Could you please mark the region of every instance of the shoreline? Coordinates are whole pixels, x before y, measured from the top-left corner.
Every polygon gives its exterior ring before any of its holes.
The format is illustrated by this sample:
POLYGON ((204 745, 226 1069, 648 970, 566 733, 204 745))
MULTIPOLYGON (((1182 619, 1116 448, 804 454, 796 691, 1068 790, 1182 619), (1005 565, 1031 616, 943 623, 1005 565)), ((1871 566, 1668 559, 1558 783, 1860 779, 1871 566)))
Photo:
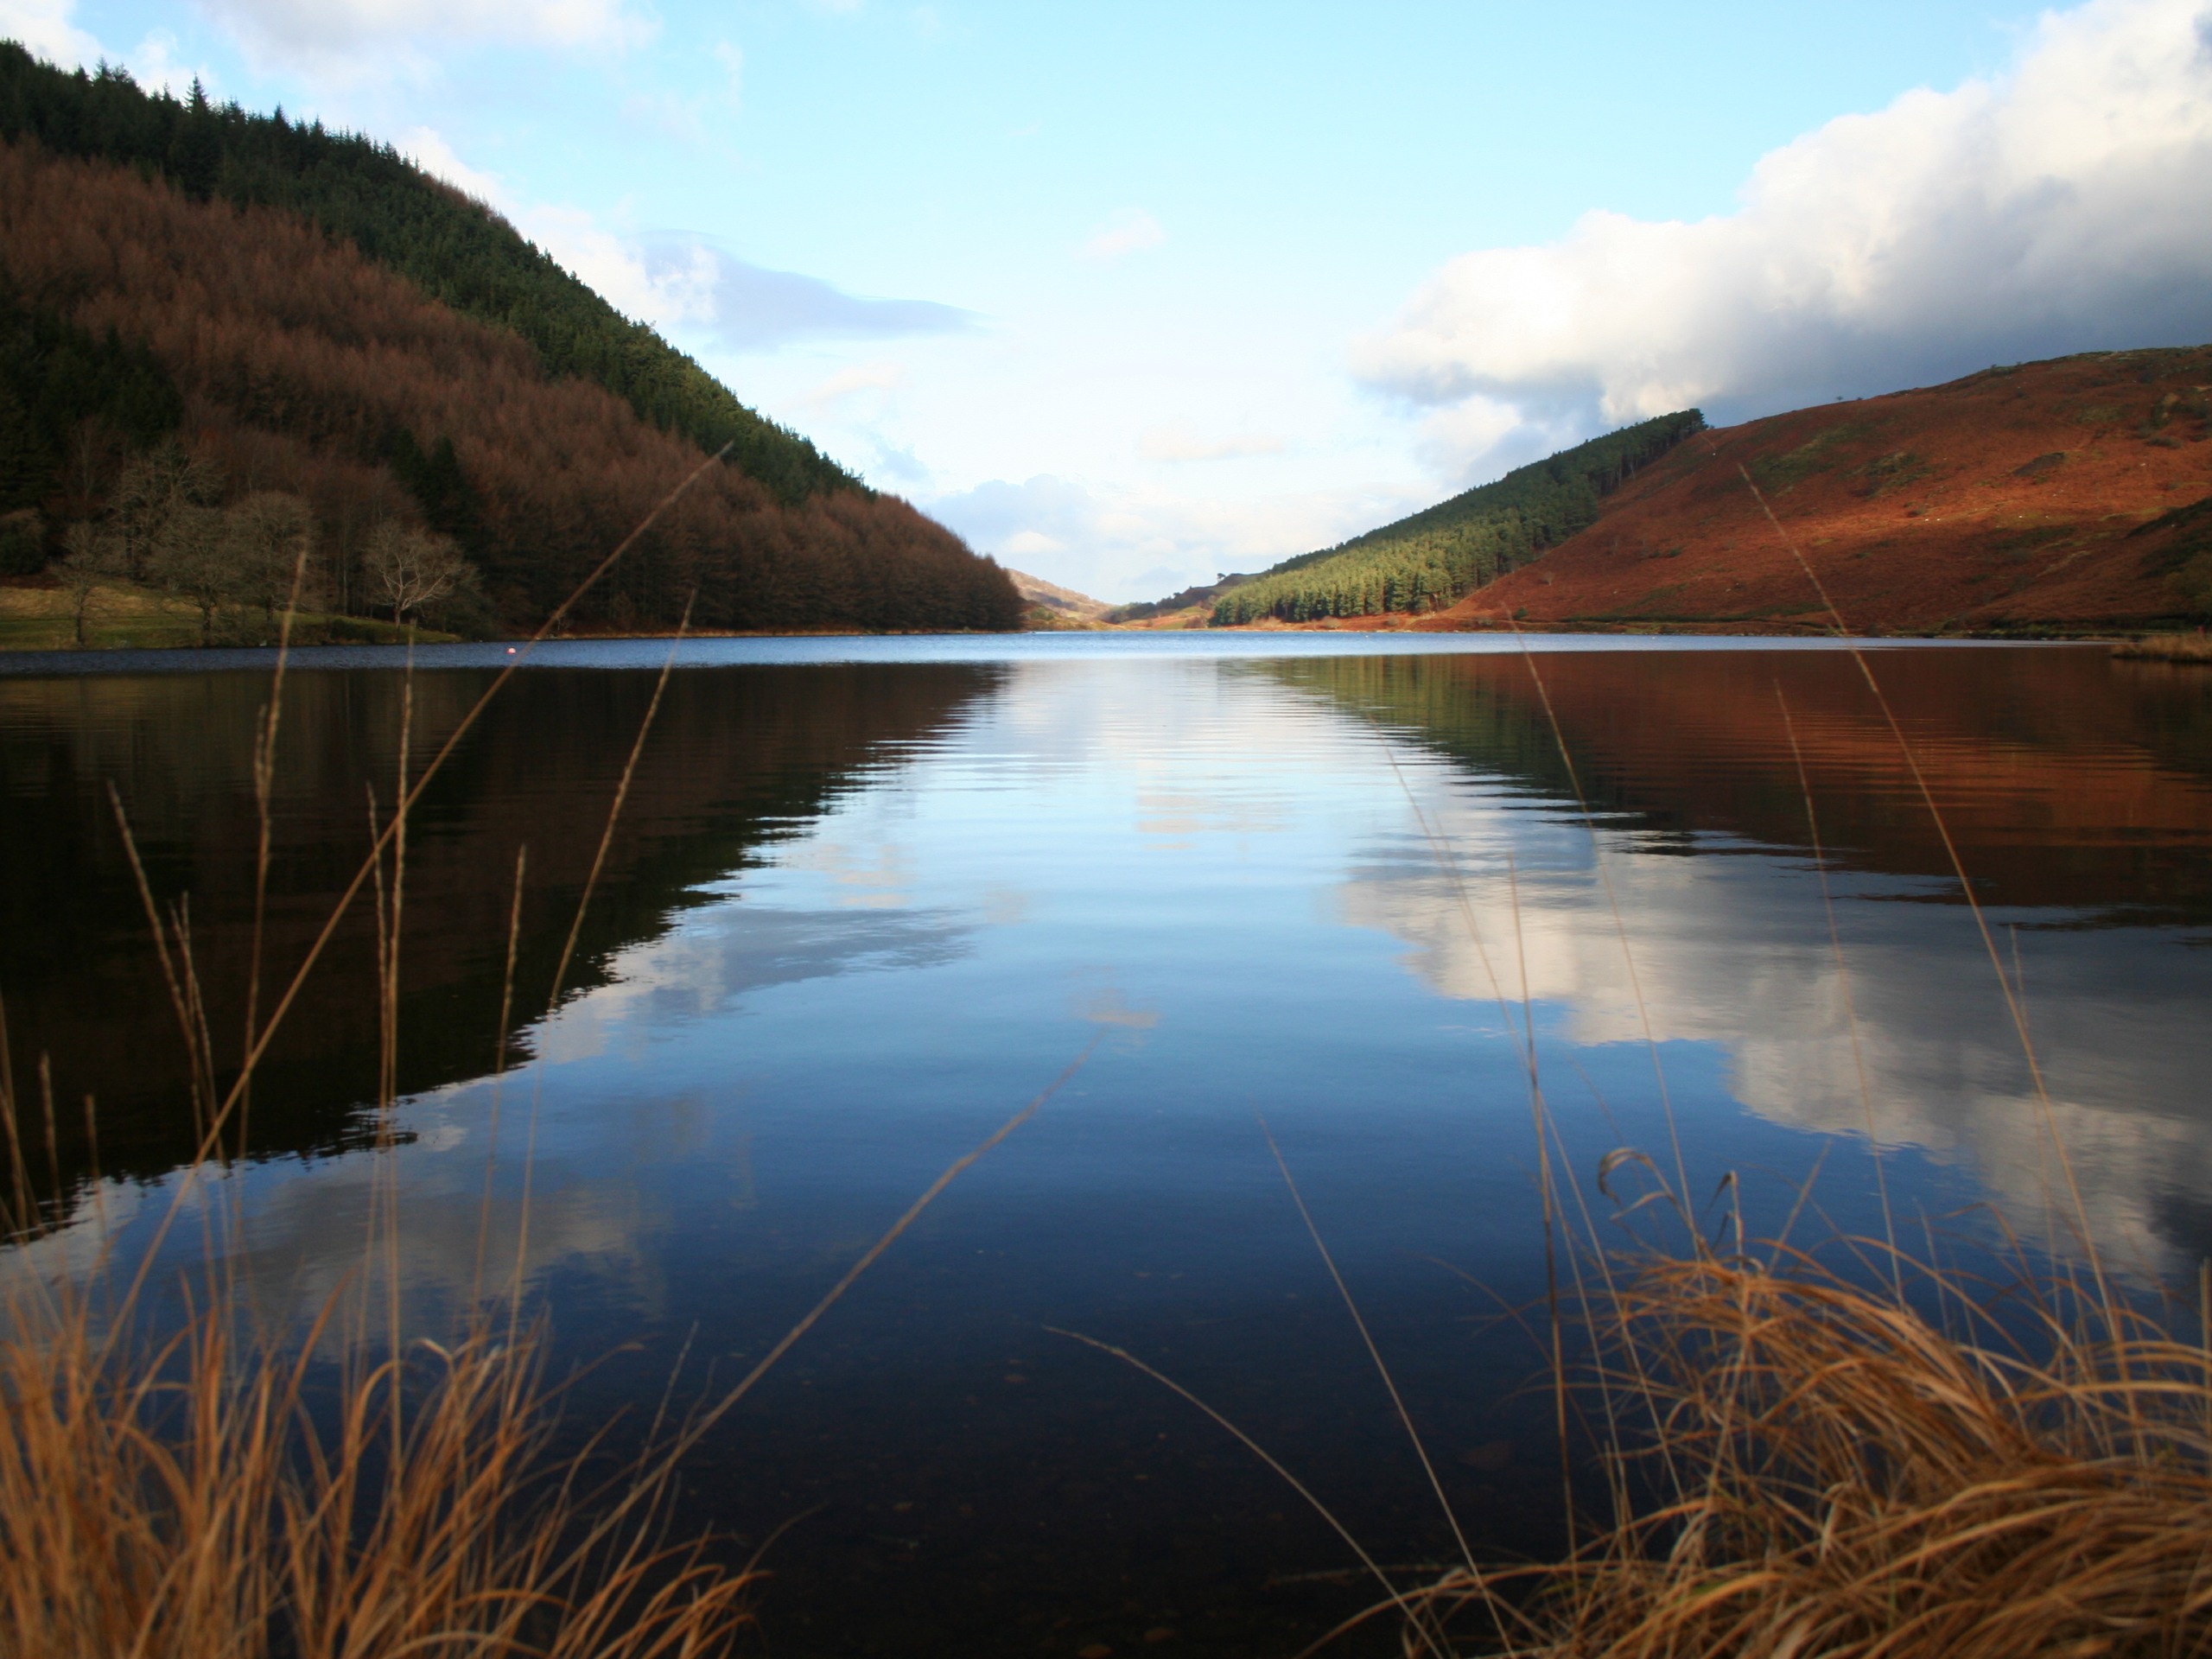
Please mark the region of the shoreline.
MULTIPOLYGON (((772 629, 693 628, 683 638, 698 640, 882 639, 933 638, 1019 639, 1074 636, 1201 636, 1212 639, 1315 634, 1393 635, 1412 638, 1758 639, 1807 642, 1839 638, 1831 628, 1776 619, 1702 619, 1630 624, 1594 621, 1576 626, 1442 617, 1436 613, 1382 613, 1289 623, 1272 617, 1217 628, 1192 613, 1131 623, 1095 623, 1010 630, 868 629, 834 626, 772 629)), ((66 613, 42 613, 0 602, 0 663, 31 657, 89 657, 129 652, 183 660, 199 655, 275 650, 276 641, 265 619, 228 618, 224 637, 207 643, 178 635, 197 632, 197 623, 173 608, 165 595, 132 594, 130 614, 119 619, 111 609, 80 645, 67 636, 66 613)), ((2112 620, 2103 624, 2026 624, 1999 629, 1872 627, 1850 636, 1863 639, 2107 644, 2121 658, 2190 662, 2212 658, 2201 632, 2112 620)), ((303 612, 295 627, 294 650, 398 646, 408 643, 405 629, 381 618, 303 612)), ((671 630, 583 628, 548 636, 547 645, 672 640, 671 630)), ((522 646, 531 636, 518 633, 471 639, 426 627, 413 633, 419 646, 522 646)), ((0 583, 0 594, 55 594, 59 590, 20 578, 0 583)))
MULTIPOLYGON (((1483 639, 1758 640, 1805 644, 1845 639, 1886 642, 2107 645, 2117 657, 2140 660, 2212 661, 2212 647, 2195 633, 2139 632, 2121 629, 1968 631, 1875 630, 1840 636, 1830 630, 1673 626, 1660 628, 1468 627, 1440 628, 1277 623, 1214 627, 1147 628, 1140 626, 1000 630, 691 629, 682 634, 685 641, 935 639, 1022 639, 1071 637, 1192 636, 1215 639, 1306 634, 1402 636, 1434 641, 1456 637, 1483 639)), ((202 644, 143 644, 127 640, 53 645, 0 642, 0 663, 31 657, 157 656, 181 659, 276 651, 275 639, 242 639, 202 644)), ((410 642, 391 624, 378 623, 352 638, 293 638, 293 652, 402 648, 410 642)), ((674 631, 559 632, 538 642, 541 645, 675 642, 674 631)), ((529 635, 495 635, 474 639, 423 629, 412 642, 420 647, 523 647, 529 635)))
MULTIPOLYGON (((836 626, 770 629, 693 628, 684 637, 696 639, 869 639, 1185 634, 1220 637, 1313 633, 1494 637, 1822 639, 1838 637, 1832 629, 1807 621, 1779 618, 1691 618, 1634 622, 1570 619, 1573 625, 1421 613, 1393 613, 1293 622, 1270 617, 1217 628, 1195 607, 1189 612, 1126 623, 1088 622, 1006 630, 869 629, 836 626)), ((0 661, 32 655, 73 656, 130 652, 167 655, 274 649, 266 619, 226 618, 226 637, 204 645, 192 637, 199 623, 167 595, 142 589, 121 594, 122 613, 111 599, 83 645, 68 637, 68 613, 59 604, 8 602, 17 594, 63 599, 59 588, 37 577, 0 579, 0 661)), ((2026 622, 1999 629, 1873 626, 1851 636, 1862 639, 2106 643, 2128 658, 2197 661, 2200 633, 2180 625, 2159 628, 2150 620, 2109 619, 2101 622, 2026 622)), ((302 612, 295 637, 295 647, 403 645, 406 631, 383 618, 302 612)), ((582 628, 550 635, 548 643, 672 639, 670 630, 582 628)), ((494 635, 474 641, 436 630, 417 629, 418 645, 522 645, 528 634, 494 635)))

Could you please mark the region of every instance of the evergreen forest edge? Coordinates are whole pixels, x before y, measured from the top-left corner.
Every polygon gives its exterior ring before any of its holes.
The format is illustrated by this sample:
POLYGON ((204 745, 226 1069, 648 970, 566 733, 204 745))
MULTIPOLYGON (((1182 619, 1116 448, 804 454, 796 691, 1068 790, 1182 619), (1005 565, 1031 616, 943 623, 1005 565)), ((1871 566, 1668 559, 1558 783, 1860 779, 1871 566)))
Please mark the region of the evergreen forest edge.
MULTIPOLYGON (((1337 545, 1288 559, 1213 594, 1211 624, 1226 627, 1270 618, 1294 623, 1395 612, 1418 613, 1446 608, 1470 592, 1521 566, 1597 521, 1600 499, 1707 424, 1694 408, 1647 419, 1506 473, 1503 477, 1337 545)), ((1129 607, 1116 615, 1140 615, 1150 607, 1129 607)))

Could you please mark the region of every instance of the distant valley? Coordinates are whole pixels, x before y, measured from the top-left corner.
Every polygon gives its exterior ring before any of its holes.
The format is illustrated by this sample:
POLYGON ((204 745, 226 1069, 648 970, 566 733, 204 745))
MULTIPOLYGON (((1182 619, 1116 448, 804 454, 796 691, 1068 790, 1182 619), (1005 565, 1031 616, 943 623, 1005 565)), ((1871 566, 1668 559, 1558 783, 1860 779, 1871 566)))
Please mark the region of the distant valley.
POLYGON ((1010 567, 1007 573, 1024 605, 1023 626, 1033 630, 1085 629, 1102 626, 1116 607, 1010 567))

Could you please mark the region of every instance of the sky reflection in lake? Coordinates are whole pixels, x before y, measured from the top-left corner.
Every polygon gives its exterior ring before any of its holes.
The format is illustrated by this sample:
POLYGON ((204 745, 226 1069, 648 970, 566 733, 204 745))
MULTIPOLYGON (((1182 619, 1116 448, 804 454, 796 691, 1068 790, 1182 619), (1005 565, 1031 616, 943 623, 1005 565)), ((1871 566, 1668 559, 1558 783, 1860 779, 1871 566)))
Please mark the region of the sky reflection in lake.
MULTIPOLYGON (((1916 1216, 1993 1197, 2031 1233, 2044 1229, 2050 1147, 1995 973, 1848 659, 1814 652, 1548 653, 1548 715, 1517 657, 1145 658, 1060 649, 995 664, 701 668, 677 675, 610 920, 580 990, 533 1019, 504 1084, 487 1081, 491 1031, 440 1046, 401 1115, 402 1273, 416 1329, 434 1331, 516 1261, 573 1355, 638 1344, 580 1388, 583 1415, 658 1393, 683 1342, 724 1371, 762 1351, 938 1172, 1097 1044, 1039 1115, 963 1179, 717 1436, 694 1486, 701 1510, 747 1537, 824 1503, 785 1544, 769 1631, 785 1651, 1061 1650, 1170 1622, 1223 1652, 1315 1635, 1355 1592, 1266 1582, 1339 1564, 1327 1531, 1173 1396, 1044 1327, 1073 1327, 1142 1352, 1236 1417, 1399 1560, 1434 1553, 1440 1529, 1266 1147, 1263 1114, 1482 1533, 1509 1546, 1544 1547, 1541 1427, 1505 1394, 1536 1357, 1490 1316, 1542 1283, 1529 1097, 1516 1034, 1524 997, 1547 1092, 1584 1189, 1605 1149, 1639 1145, 1671 1169, 1661 1075, 1699 1202, 1741 1170, 1753 1229, 1778 1224, 1817 1160, 1819 1225, 1876 1230, 1869 1112, 1895 1198, 1916 1216), (1796 728, 1832 867, 1840 967, 1788 736, 1796 728), (887 1587, 882 1609, 853 1608, 833 1587, 864 1572, 887 1587)), ((2101 1236, 2145 1271, 2188 1270, 2212 1236, 2204 854, 2212 821, 2202 692, 2090 652, 1881 652, 1877 664, 1958 825, 2101 1236)), ((424 830, 426 852, 502 902, 516 844, 572 818, 594 836, 650 679, 610 673, 523 677, 516 711, 424 830)), ((233 1176, 248 1223, 241 1260, 265 1306, 304 1313, 358 1268, 378 1154, 361 1149, 357 1097, 299 1082, 284 1135, 233 1176)), ((59 836, 117 749, 111 721, 97 753, 41 683, 8 711, 10 825, 59 836)), ((410 957, 465 990, 486 941, 443 938, 462 913, 426 903, 410 957)), ((235 810, 238 772, 213 762, 164 783, 181 821, 235 810)), ((127 1239, 158 1209, 164 1179, 148 1166, 103 1200, 127 1239)), ((325 747, 375 690, 359 672, 324 676, 325 747)), ((348 779, 297 804, 302 826, 359 811, 348 779)), ((80 1193, 73 1227, 27 1254, 83 1258, 95 1211, 80 1193)), ((69 1009, 48 1000, 40 1034, 67 1052, 69 1009)), ((320 893, 305 853, 293 876, 302 906, 320 893)))

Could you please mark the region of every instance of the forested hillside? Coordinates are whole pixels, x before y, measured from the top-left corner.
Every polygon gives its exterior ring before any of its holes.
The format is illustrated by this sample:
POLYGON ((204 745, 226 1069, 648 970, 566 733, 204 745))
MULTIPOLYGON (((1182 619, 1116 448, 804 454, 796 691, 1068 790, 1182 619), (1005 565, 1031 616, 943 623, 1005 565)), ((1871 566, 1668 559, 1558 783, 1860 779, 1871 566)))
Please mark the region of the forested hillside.
MULTIPOLYGON (((705 457, 691 433, 641 418, 632 399, 587 377, 549 370, 547 354, 514 329, 463 315, 301 213, 183 188, 173 171, 64 156, 25 136, 0 147, 0 573, 48 568, 68 583, 103 577, 162 588, 193 601, 207 639, 256 607, 267 617, 304 548, 317 607, 471 630, 533 625, 705 457)), ((1008 628, 1022 607, 1004 572, 902 500, 789 471, 775 488, 743 467, 714 467, 641 540, 580 614, 584 626, 646 629, 670 625, 695 589, 699 626, 752 630, 1008 628)), ((178 111, 126 87, 134 108, 178 111)), ((462 217, 493 226, 482 209, 451 200, 462 217)), ((114 77, 73 82, 88 98, 114 77)))
POLYGON ((29 136, 55 155, 113 162, 169 181, 194 200, 277 207, 302 215, 461 314, 513 332, 531 346, 545 373, 590 378, 623 397, 643 419, 712 452, 729 442, 736 464, 788 504, 822 488, 864 488, 804 438, 759 416, 698 365, 642 324, 631 321, 485 207, 419 169, 386 143, 226 105, 145 92, 119 67, 71 73, 37 60, 14 41, 0 41, 0 139, 13 143, 29 136))
POLYGON ((1232 626, 1269 616, 1289 621, 1440 609, 1589 525, 1598 516, 1599 498, 1705 424, 1699 411, 1689 410, 1648 420, 1520 468, 1439 505, 1329 549, 1288 560, 1215 598, 1213 625, 1232 626))

